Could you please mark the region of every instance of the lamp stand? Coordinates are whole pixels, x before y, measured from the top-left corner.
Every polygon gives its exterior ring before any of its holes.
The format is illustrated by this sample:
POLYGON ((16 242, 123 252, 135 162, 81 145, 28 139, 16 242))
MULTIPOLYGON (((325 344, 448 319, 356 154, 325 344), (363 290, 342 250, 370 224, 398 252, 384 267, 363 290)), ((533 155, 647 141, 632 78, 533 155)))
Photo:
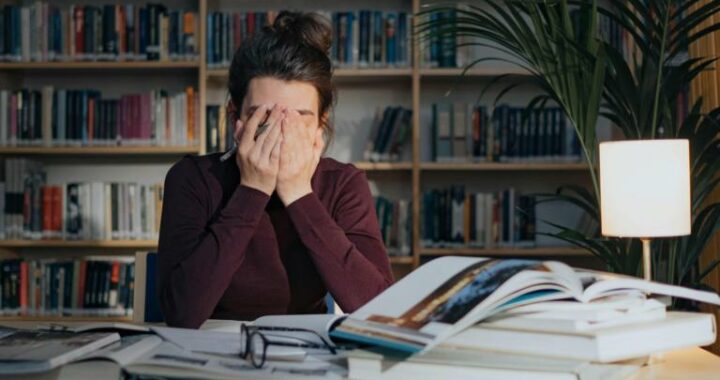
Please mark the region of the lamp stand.
MULTIPOLYGON (((643 273, 645 281, 651 281, 652 276, 651 255, 651 239, 647 238, 640 238, 643 246, 643 273)), ((664 353, 655 353, 648 356, 646 360, 646 365, 651 365, 658 364, 665 361, 665 357, 664 353)))
POLYGON ((640 238, 643 246, 643 269, 644 279, 647 281, 651 281, 652 275, 651 260, 650 255, 651 249, 650 242, 651 242, 649 238, 640 238))

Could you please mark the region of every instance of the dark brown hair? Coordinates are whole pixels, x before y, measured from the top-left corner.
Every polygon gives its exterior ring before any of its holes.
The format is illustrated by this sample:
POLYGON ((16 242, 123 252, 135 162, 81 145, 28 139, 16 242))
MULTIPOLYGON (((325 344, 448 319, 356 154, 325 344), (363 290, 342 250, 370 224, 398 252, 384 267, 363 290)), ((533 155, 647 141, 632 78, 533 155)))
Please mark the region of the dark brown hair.
POLYGON ((333 127, 321 117, 332 108, 335 97, 335 89, 332 80, 333 66, 328 54, 331 46, 331 29, 327 19, 316 13, 282 11, 277 16, 273 23, 260 29, 247 38, 235 53, 229 71, 229 80, 228 89, 238 117, 251 80, 258 77, 271 77, 286 81, 299 81, 311 83, 317 90, 319 101, 319 111, 318 116, 325 134, 326 142, 330 142, 334 133, 333 127))

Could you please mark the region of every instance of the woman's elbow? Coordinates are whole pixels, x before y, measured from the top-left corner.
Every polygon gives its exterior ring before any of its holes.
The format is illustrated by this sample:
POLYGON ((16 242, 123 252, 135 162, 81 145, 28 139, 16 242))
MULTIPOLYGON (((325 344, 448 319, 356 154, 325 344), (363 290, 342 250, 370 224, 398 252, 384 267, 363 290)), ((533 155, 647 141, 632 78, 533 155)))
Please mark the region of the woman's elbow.
POLYGON ((173 293, 172 285, 159 286, 157 295, 160 307, 166 324, 171 327, 193 328, 198 329, 206 319, 203 313, 199 311, 200 307, 196 305, 187 297, 183 297, 173 293))
POLYGON ((193 312, 192 308, 186 303, 182 303, 179 305, 166 297, 165 299, 161 297, 160 304, 166 324, 171 327, 176 327, 197 329, 204 323, 206 318, 198 312, 193 312))

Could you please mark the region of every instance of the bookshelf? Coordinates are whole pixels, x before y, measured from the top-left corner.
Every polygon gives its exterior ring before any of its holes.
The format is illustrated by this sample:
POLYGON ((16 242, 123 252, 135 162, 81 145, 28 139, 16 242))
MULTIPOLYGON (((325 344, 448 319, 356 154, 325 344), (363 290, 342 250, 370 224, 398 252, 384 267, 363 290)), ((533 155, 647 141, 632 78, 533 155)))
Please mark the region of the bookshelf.
POLYGON ((121 61, 117 62, 87 61, 78 61, 74 62, 20 62, 16 63, 0 62, 0 70, 75 70, 79 69, 88 70, 119 69, 126 70, 149 70, 188 69, 199 69, 200 63, 196 61, 121 61))
POLYGON ((201 148, 192 146, 186 147, 164 146, 153 146, 149 147, 143 146, 128 146, 106 147, 97 146, 77 147, 68 147, 60 146, 58 147, 0 147, 0 154, 5 155, 35 155, 58 156, 85 156, 106 155, 110 156, 135 155, 143 156, 146 155, 169 155, 176 156, 186 154, 197 154, 201 148))
POLYGON ((419 251, 421 256, 443 256, 451 254, 453 255, 476 256, 507 257, 507 256, 516 257, 526 257, 530 258, 535 257, 562 256, 586 256, 590 253, 582 249, 567 247, 548 247, 526 248, 508 248, 500 247, 498 248, 423 248, 419 251))
POLYGON ((493 162, 463 163, 450 163, 424 162, 420 164, 420 169, 430 171, 579 171, 588 170, 588 165, 580 163, 497 163, 493 162))
MULTIPOLYGON (((570 247, 502 248, 425 248, 420 243, 420 203, 425 182, 436 184, 449 180, 461 182, 470 177, 483 178, 496 175, 543 175, 551 172, 554 178, 566 175, 578 177, 588 169, 586 164, 578 163, 536 162, 532 163, 462 162, 448 163, 428 162, 423 156, 423 129, 427 121, 427 93, 443 93, 463 72, 463 68, 427 68, 422 66, 418 49, 414 46, 411 66, 396 68, 352 68, 340 67, 335 70, 338 92, 338 114, 351 115, 348 122, 339 123, 334 153, 339 160, 353 163, 360 169, 366 171, 371 182, 377 182, 381 194, 388 193, 411 200, 412 242, 410 256, 391 256, 390 261, 397 277, 402 276, 418 266, 421 260, 450 254, 475 256, 512 257, 585 257, 588 252, 570 247), (338 153, 359 144, 363 146, 368 138, 359 138, 369 126, 372 111, 370 105, 401 104, 413 110, 411 122, 412 126, 408 154, 399 162, 364 162, 357 154, 346 156, 338 153), (353 129, 352 134, 341 136, 343 128, 353 129)), ((26 146, 0 147, 0 157, 26 157, 50 163, 59 160, 61 166, 56 175, 48 177, 48 183, 59 178, 68 181, 80 178, 110 181, 121 171, 127 172, 139 161, 152 159, 163 163, 138 170, 137 177, 161 182, 167 169, 184 154, 204 154, 206 145, 206 106, 226 101, 227 69, 209 67, 207 63, 206 26, 208 12, 220 10, 244 10, 243 6, 250 4, 249 10, 267 10, 288 7, 284 2, 270 1, 261 5, 247 0, 238 2, 206 0, 188 0, 179 3, 198 12, 198 61, 48 62, 0 62, 0 79, 12 86, 36 86, 44 81, 58 80, 63 86, 77 76, 83 76, 83 86, 103 89, 107 84, 115 94, 132 85, 139 89, 147 80, 147 87, 177 81, 195 87, 198 98, 198 137, 195 146, 65 146, 60 147, 26 146), (97 157, 108 158, 116 165, 110 171, 87 160, 97 157)), ((157 248, 156 240, 0 240, 0 250, 31 258, 37 251, 46 255, 66 250, 76 255, 84 251, 129 255, 138 250, 152 250, 157 248)), ((521 80, 529 74, 521 69, 502 67, 477 67, 466 71, 463 85, 474 86, 495 76, 508 74, 521 80)), ((380 1, 371 2, 368 7, 382 9, 402 9, 408 12, 419 12, 422 0, 396 0, 390 4, 380 1)), ((348 1, 343 8, 325 0, 318 6, 299 1, 298 7, 303 10, 313 10, 323 6, 330 10, 359 9, 361 4, 348 1)), ((95 320, 99 317, 22 317, 0 316, 0 320, 20 319, 31 320, 95 320)), ((127 320, 122 318, 107 317, 102 320, 127 320)), ((530 181, 542 181, 538 176, 530 181)))

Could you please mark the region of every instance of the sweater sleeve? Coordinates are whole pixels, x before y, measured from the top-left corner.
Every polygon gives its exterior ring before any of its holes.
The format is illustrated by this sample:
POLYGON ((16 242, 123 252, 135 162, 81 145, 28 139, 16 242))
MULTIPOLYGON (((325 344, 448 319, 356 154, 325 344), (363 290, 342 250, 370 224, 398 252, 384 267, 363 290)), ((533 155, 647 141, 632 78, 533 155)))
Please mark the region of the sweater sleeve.
POLYGON ((257 190, 239 185, 217 216, 211 221, 207 218, 210 200, 209 191, 195 163, 188 159, 183 159, 168 172, 165 181, 162 216, 159 234, 158 261, 158 294, 161 308, 168 325, 197 328, 212 315, 213 311, 245 257, 244 253, 264 212, 269 196, 257 190))
POLYGON ((290 218, 298 232, 326 286, 345 313, 354 311, 392 284, 393 278, 386 250, 381 237, 375 210, 367 181, 363 172, 356 171, 340 190, 333 218, 314 192, 310 193, 286 207, 290 218))

